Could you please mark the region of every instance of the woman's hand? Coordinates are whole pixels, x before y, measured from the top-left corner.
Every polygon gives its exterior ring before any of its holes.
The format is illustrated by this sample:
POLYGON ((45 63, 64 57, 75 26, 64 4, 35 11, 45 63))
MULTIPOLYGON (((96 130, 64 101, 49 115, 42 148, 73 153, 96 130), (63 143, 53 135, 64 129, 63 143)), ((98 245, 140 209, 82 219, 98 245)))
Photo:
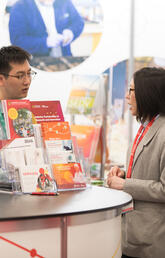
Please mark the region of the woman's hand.
POLYGON ((125 174, 124 171, 119 168, 120 167, 115 166, 111 168, 109 173, 107 177, 107 185, 111 188, 121 190, 123 189, 123 187, 125 180, 123 179, 125 174))
POLYGON ((119 190, 123 190, 124 185, 125 181, 124 179, 117 176, 112 176, 107 179, 107 183, 110 188, 119 190))
POLYGON ((119 168, 120 167, 115 166, 111 168, 109 173, 108 174, 107 180, 109 177, 116 176, 117 176, 121 178, 124 178, 125 173, 124 172, 124 171, 119 168))

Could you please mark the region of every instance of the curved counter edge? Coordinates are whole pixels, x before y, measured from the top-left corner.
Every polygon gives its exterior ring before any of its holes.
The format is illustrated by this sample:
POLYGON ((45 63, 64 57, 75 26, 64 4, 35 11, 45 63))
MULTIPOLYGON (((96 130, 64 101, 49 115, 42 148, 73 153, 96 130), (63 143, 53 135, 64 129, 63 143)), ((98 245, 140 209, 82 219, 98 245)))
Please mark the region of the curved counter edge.
POLYGON ((61 192, 59 196, 42 196, 20 195, 7 194, 0 193, 0 203, 1 207, 0 216, 0 221, 9 220, 15 220, 41 218, 63 216, 68 216, 95 213, 102 211, 115 210, 120 210, 124 206, 132 202, 132 197, 128 194, 122 191, 115 190, 103 187, 93 186, 84 190, 75 191, 61 192))

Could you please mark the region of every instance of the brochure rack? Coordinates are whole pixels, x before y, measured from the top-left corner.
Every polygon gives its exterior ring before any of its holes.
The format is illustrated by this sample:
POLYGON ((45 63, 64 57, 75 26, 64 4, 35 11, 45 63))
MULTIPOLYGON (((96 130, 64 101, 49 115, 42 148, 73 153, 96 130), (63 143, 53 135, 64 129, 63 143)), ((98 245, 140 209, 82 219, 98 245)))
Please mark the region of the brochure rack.
POLYGON ((76 139, 72 140, 69 123, 64 121, 63 116, 59 100, 55 102, 51 101, 31 102, 28 100, 1 100, 2 107, 1 118, 4 118, 4 121, 7 139, 0 139, 0 190, 17 193, 41 194, 56 195, 57 191, 81 189, 86 188, 86 176, 83 167, 83 162, 76 144, 76 139), (42 115, 40 111, 40 122, 36 124, 32 124, 39 118, 35 118, 35 114, 31 112, 30 105, 36 105, 36 107, 40 104, 44 109, 55 104, 57 108, 47 115, 43 114, 42 120, 41 117, 42 115))
POLYGON ((99 167, 99 171, 97 175, 97 179, 104 179, 104 169, 106 161, 106 139, 107 129, 106 131, 107 124, 108 86, 108 74, 104 74, 97 75, 88 75, 74 74, 72 78, 72 89, 68 100, 66 112, 70 114, 71 130, 73 135, 77 136, 78 140, 78 145, 83 149, 84 155, 88 164, 88 168, 91 172, 91 166, 92 168, 95 160, 95 156, 97 149, 98 142, 100 142, 99 146, 101 149, 99 155, 99 166, 93 166, 95 167, 99 167), (91 136, 89 135, 91 131, 91 136))

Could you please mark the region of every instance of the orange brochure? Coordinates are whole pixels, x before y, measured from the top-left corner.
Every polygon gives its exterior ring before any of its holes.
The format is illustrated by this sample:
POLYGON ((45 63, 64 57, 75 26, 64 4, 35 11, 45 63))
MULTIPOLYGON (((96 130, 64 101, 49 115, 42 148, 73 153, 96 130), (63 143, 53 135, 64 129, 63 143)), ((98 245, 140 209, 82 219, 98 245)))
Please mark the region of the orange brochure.
POLYGON ((77 143, 79 147, 83 148, 83 153, 85 158, 90 158, 88 159, 92 162, 94 158, 96 152, 97 146, 99 139, 100 131, 100 127, 95 126, 79 125, 71 125, 71 130, 72 136, 76 136, 77 140, 77 143))
POLYGON ((69 123, 67 122, 43 122, 41 125, 43 135, 43 139, 46 140, 66 140, 71 139, 71 135, 69 123))
POLYGON ((86 187, 86 181, 81 168, 80 163, 70 163, 66 164, 52 164, 53 174, 57 184, 59 190, 60 189, 67 189, 82 188, 86 187))

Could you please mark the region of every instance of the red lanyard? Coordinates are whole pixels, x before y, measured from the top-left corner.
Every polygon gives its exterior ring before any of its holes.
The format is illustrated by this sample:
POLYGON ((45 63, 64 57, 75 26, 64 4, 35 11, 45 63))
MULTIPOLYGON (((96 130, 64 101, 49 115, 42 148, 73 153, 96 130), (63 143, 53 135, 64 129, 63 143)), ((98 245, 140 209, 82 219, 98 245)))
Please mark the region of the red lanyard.
POLYGON ((156 117, 154 117, 148 124, 142 134, 141 133, 143 129, 144 127, 141 125, 138 131, 134 141, 133 144, 133 146, 131 152, 129 164, 128 168, 127 177, 127 178, 131 178, 132 169, 133 161, 135 153, 136 150, 138 145, 144 136, 152 125, 155 120, 156 117), (141 136, 139 135, 141 134, 141 136), (140 139, 139 137, 140 136, 140 139))

